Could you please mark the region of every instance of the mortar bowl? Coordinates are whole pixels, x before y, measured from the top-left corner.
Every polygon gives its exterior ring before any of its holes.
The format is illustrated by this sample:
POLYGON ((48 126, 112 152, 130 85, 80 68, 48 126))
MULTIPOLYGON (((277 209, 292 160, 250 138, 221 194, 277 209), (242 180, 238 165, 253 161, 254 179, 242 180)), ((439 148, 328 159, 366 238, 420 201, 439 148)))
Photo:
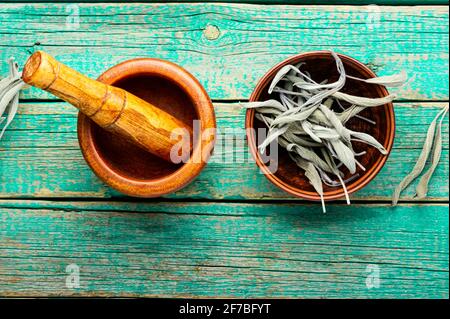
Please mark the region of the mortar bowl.
POLYGON ((200 134, 193 134, 193 148, 187 161, 178 164, 164 160, 144 150, 121 137, 103 129, 81 112, 78 116, 78 139, 83 156, 90 167, 99 178, 108 185, 118 191, 129 196, 149 198, 163 196, 174 192, 186 186, 197 177, 205 166, 214 147, 216 123, 212 102, 201 84, 189 73, 178 65, 163 60, 148 58, 140 58, 123 62, 111 68, 102 74, 97 80, 101 82, 121 88, 149 102, 191 126, 196 119, 200 125, 200 133, 208 129, 209 134, 205 137, 200 134))

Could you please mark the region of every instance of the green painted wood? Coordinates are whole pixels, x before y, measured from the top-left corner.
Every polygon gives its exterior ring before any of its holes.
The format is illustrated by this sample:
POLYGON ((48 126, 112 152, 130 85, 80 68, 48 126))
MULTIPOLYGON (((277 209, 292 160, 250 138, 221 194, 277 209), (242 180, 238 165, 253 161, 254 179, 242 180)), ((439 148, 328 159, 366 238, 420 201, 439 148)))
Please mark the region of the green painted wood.
POLYGON ((0 208, 0 296, 139 296, 162 297, 259 297, 340 298, 448 298, 449 280, 448 229, 449 217, 447 204, 402 205, 395 208, 383 205, 332 205, 328 214, 322 214, 317 206, 292 204, 184 203, 169 202, 147 203, 18 201, 1 200, 0 208), (65 270, 70 263, 80 267, 80 288, 72 289, 65 286, 67 274, 65 270), (374 266, 380 269, 380 288, 367 289, 366 280, 374 266))
MULTIPOLYGON (((271 67, 288 56, 301 52, 323 49, 333 49, 357 58, 371 67, 381 76, 406 69, 412 80, 403 88, 396 91, 401 99, 412 100, 448 100, 448 67, 448 6, 391 6, 380 6, 379 16, 370 8, 363 6, 271 6, 235 4, 122 4, 79 4, 80 22, 79 28, 67 23, 69 14, 75 12, 66 4, 2 4, 0 11, 1 62, 14 55, 22 65, 32 49, 44 49, 72 67, 92 77, 96 77, 105 70, 123 60, 139 57, 156 57, 170 60, 181 65, 198 77, 213 99, 244 99, 249 97, 258 79, 271 67), (216 40, 207 40, 215 35, 213 25, 221 32, 216 40), (37 41, 41 44, 32 48, 37 41)), ((23 98, 52 98, 48 94, 33 88, 23 94, 23 98)), ((0 74, 6 74, 6 63, 0 63, 0 74)))
MULTIPOLYGON (((8 198, 19 197, 84 197, 101 198, 118 197, 122 196, 100 182, 91 171, 82 157, 78 144, 76 133, 76 109, 66 103, 43 102, 21 104, 17 117, 0 142, 0 197, 8 198)), ((245 139, 244 123, 245 111, 237 104, 215 103, 219 133, 235 135, 239 143, 232 142, 232 137, 217 144, 214 155, 206 168, 198 178, 187 187, 167 197, 178 199, 212 199, 241 200, 292 199, 292 197, 275 187, 261 174, 248 151, 245 139)), ((393 189, 412 168, 420 152, 428 126, 438 111, 449 103, 399 103, 395 104, 397 125, 395 145, 388 162, 378 176, 364 189, 352 196, 353 200, 389 200, 393 189)), ((449 129, 448 118, 444 121, 443 132, 444 139, 442 159, 430 183, 429 200, 447 201, 449 194, 449 129)), ((404 192, 403 200, 414 200, 415 182, 404 192)))
MULTIPOLYGON (((263 4, 274 4, 295 5, 299 4, 314 5, 330 5, 334 4, 343 5, 349 4, 354 5, 360 5, 364 4, 369 5, 373 4, 386 5, 437 5, 448 4, 448 0, 209 0, 204 2, 236 3, 263 4)), ((50 0, 2 0, 0 3, 4 2, 5 3, 48 3, 50 0)), ((157 3, 163 1, 147 0, 109 0, 110 3, 132 3, 136 2, 143 3, 157 3)), ((198 0, 169 0, 164 2, 170 3, 174 2, 191 3, 198 3, 198 0)), ((104 0, 79 0, 78 3, 100 3, 105 2, 104 0)), ((74 2, 69 0, 54 0, 53 3, 59 3, 74 2)))
MULTIPOLYGON (((332 48, 361 60, 381 75, 404 69, 411 75, 412 81, 397 93, 403 100, 429 100, 434 102, 396 103, 397 136, 394 150, 384 169, 372 183, 352 198, 357 201, 367 201, 371 204, 328 205, 329 214, 322 214, 319 205, 294 202, 266 203, 262 200, 293 199, 274 187, 260 174, 250 158, 245 143, 226 149, 217 148, 210 164, 194 183, 170 197, 172 202, 136 201, 116 193, 98 181, 82 159, 76 137, 76 110, 61 101, 22 103, 19 115, 0 144, 0 199, 0 209, 0 296, 131 296, 174 297, 449 298, 448 250, 449 134, 448 118, 444 123, 444 147, 442 160, 431 183, 429 200, 446 203, 403 204, 395 208, 372 201, 388 201, 393 188, 412 167, 419 153, 428 124, 439 109, 448 104, 448 7, 380 7, 380 24, 367 23, 374 8, 350 6, 257 6, 232 4, 80 4, 80 29, 67 29, 66 21, 70 8, 65 4, 5 4, 0 1, 0 61, 14 54, 22 64, 34 42, 71 66, 93 77, 121 60, 142 56, 160 57, 180 64, 197 76, 212 97, 217 100, 247 99, 259 77, 275 63, 296 52, 332 48), (66 266, 74 263, 80 266, 81 289, 70 289, 65 286, 66 266), (380 288, 367 289, 366 282, 371 267, 380 267, 380 288), (249 160, 244 163, 218 162, 231 154, 249 160), (218 27, 221 36, 211 41, 209 25, 218 27), (64 201, 38 200, 46 197, 62 197, 64 201), (89 198, 114 199, 118 201, 85 201, 89 198), (243 201, 226 203, 217 200, 243 201)), ((219 128, 227 128, 242 136, 243 112, 235 103, 215 103, 219 128)), ((439 0, 383 0, 370 2, 394 4, 446 4, 439 0)), ((32 88, 22 95, 22 99, 54 99, 50 96, 32 88)), ((347 0, 313 1, 307 3, 346 4, 347 0)), ((413 184, 402 199, 412 201, 413 184)), ((0 62, 0 74, 4 74, 6 65, 0 62)), ((283 3, 303 3, 303 0, 288 0, 283 3)), ((261 1, 273 4, 279 0, 261 1)))

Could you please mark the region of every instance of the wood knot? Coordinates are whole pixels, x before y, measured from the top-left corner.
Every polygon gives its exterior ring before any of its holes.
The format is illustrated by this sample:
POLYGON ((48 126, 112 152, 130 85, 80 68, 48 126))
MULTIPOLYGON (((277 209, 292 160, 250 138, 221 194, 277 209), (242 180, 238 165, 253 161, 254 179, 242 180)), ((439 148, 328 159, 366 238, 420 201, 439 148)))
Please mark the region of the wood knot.
POLYGON ((220 31, 218 27, 214 25, 207 25, 203 32, 205 38, 211 41, 218 39, 220 35, 220 31))

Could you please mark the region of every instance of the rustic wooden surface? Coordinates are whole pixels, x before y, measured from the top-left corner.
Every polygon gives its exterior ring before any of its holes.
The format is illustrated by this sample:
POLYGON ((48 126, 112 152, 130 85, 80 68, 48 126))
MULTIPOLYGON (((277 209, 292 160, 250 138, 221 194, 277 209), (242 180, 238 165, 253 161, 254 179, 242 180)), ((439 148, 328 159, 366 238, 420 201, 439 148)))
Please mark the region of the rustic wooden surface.
MULTIPOLYGON (((247 100, 257 81, 272 65, 295 53, 319 49, 333 49, 361 60, 381 75, 405 69, 412 80, 397 92, 400 97, 395 104, 397 127, 394 149, 383 171, 366 188, 352 196, 354 204, 348 207, 339 202, 329 205, 328 214, 322 214, 319 205, 295 199, 277 189, 258 173, 245 145, 218 147, 209 165, 193 184, 174 194, 158 200, 137 200, 121 195, 102 184, 89 169, 82 158, 76 136, 76 109, 44 92, 33 89, 23 91, 19 114, 0 143, 0 296, 63 296, 264 297, 292 297, 449 298, 448 267, 449 127, 447 117, 444 123, 444 148, 441 162, 431 182, 429 198, 420 202, 413 198, 415 183, 406 190, 399 207, 391 208, 389 201, 393 188, 412 167, 420 151, 428 125, 438 110, 449 103, 448 8, 440 1, 392 1, 377 2, 409 6, 379 6, 380 19, 373 23, 367 7, 347 5, 350 1, 334 1, 334 6, 302 5, 279 6, 277 1, 262 1, 269 5, 229 4, 79 4, 80 25, 77 30, 66 26, 68 4, 0 3, 0 62, 14 55, 22 66, 31 50, 44 49, 71 67, 93 77, 120 61, 137 57, 156 57, 170 60, 183 66, 200 80, 214 101, 219 128, 231 130, 243 137, 244 113, 237 102, 247 100), (66 288, 66 266, 74 263, 80 267, 80 288, 66 288), (380 288, 367 289, 365 281, 373 266, 380 268, 380 288), (245 162, 238 164, 229 159, 230 152, 245 162)), ((0 63, 0 74, 5 74, 6 64, 0 63)), ((287 1, 298 5, 305 1, 287 1)))
POLYGON ((0 251, 2 255, 0 290, 6 296, 75 295, 195 297, 373 297, 446 297, 448 289, 448 241, 444 240, 448 233, 448 206, 443 204, 402 205, 394 209, 384 204, 344 206, 336 205, 329 207, 330 214, 318 213, 315 206, 300 204, 258 204, 236 203, 179 203, 169 202, 145 203, 83 202, 36 202, 13 200, 2 202, 1 228, 4 239, 0 243, 0 251), (72 290, 65 287, 65 267, 73 263, 80 266, 80 289, 72 290), (379 289, 367 289, 365 282, 369 265, 379 265, 382 276, 379 289))

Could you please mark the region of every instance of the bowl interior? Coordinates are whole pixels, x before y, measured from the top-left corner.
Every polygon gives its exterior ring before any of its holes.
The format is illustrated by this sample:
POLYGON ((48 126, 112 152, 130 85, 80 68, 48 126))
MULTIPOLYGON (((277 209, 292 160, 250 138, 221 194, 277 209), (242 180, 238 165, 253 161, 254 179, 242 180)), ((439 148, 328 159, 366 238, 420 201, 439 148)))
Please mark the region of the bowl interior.
MULTIPOLYGON (((254 101, 263 101, 269 99, 280 99, 276 93, 269 95, 267 91, 270 84, 277 71, 286 64, 295 64, 301 62, 306 62, 301 69, 308 71, 313 79, 318 82, 325 80, 332 82, 336 81, 339 76, 334 58, 328 54, 321 54, 317 55, 308 55, 288 60, 270 71, 267 75, 259 84, 251 98, 254 101)), ((268 178, 286 190, 297 195, 304 196, 310 199, 320 199, 300 168, 290 159, 285 149, 278 147, 278 168, 273 176, 268 178)), ((364 110, 360 115, 376 122, 376 126, 354 117, 345 126, 353 130, 370 134, 389 150, 392 142, 392 137, 390 133, 393 129, 392 120, 391 105, 386 105, 364 110)), ((368 174, 373 174, 375 170, 379 170, 384 163, 386 156, 381 154, 378 150, 365 144, 354 142, 354 148, 356 152, 366 151, 366 154, 357 158, 366 169, 365 173, 361 168, 356 173, 360 176, 347 185, 349 193, 357 190, 363 181, 369 178, 368 174)), ((353 80, 347 79, 345 87, 340 91, 354 95, 374 98, 386 96, 387 91, 383 87, 353 80)), ((347 74, 365 79, 374 76, 369 69, 352 59, 341 55, 347 74)), ((324 185, 324 196, 328 199, 341 197, 344 193, 341 187, 331 187, 324 185)), ((253 126, 256 130, 256 141, 258 141, 258 129, 266 126, 261 122, 252 116, 253 126)), ((345 178, 351 177, 347 169, 340 169, 346 174, 345 178)), ((342 101, 342 105, 345 109, 351 105, 342 101)))
MULTIPOLYGON (((184 164, 175 164, 164 160, 141 149, 120 136, 111 133, 101 128, 92 121, 91 129, 92 133, 93 143, 99 155, 104 161, 107 166, 118 174, 124 177, 140 181, 148 181, 162 178, 171 174, 178 170, 184 164)), ((149 74, 141 75, 129 76, 119 81, 111 84, 129 92, 149 102, 177 118, 187 124, 191 124, 194 119, 198 119, 198 115, 196 109, 192 100, 185 91, 169 79, 157 75, 149 74)))

